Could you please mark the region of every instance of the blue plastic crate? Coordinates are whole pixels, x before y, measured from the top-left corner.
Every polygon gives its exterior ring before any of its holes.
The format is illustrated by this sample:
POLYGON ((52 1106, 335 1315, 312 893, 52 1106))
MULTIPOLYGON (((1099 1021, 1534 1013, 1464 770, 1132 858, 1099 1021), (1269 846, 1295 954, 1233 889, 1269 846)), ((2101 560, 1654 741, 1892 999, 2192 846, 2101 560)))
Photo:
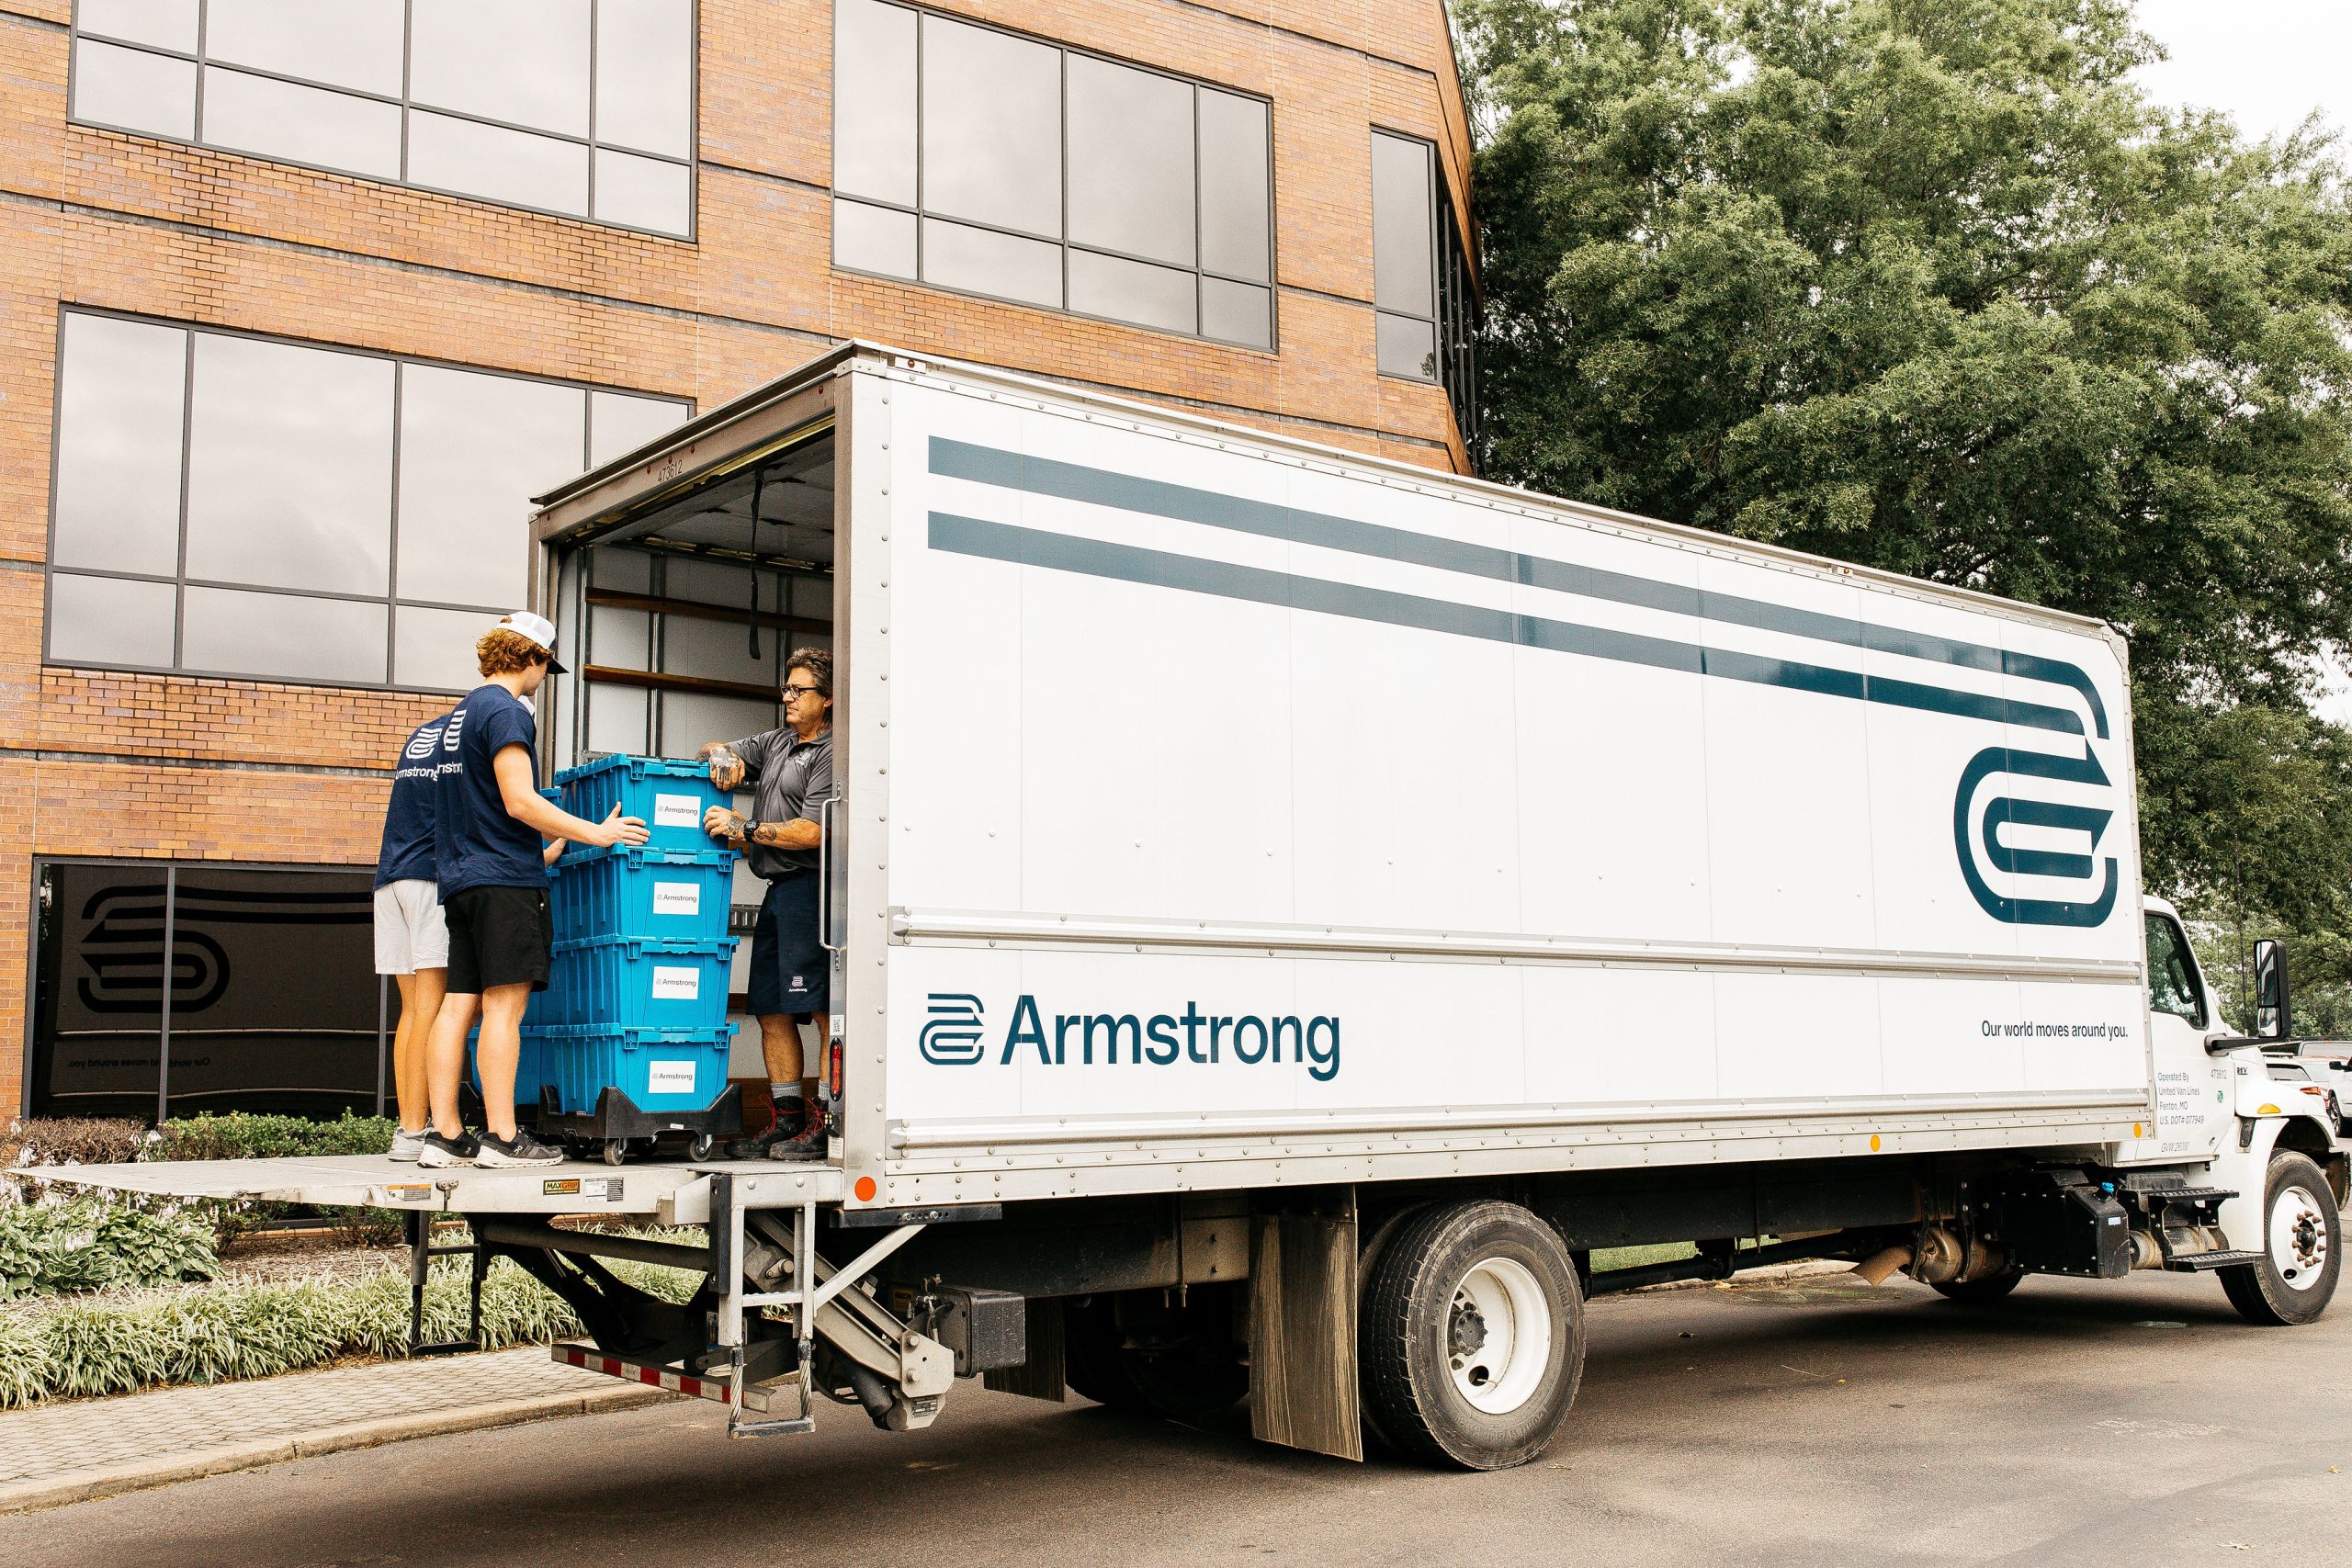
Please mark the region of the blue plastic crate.
POLYGON ((682 760, 615 756, 560 772, 554 776, 563 809, 592 821, 601 821, 617 802, 625 815, 639 818, 648 825, 650 848, 703 851, 716 846, 702 828, 707 807, 731 805, 731 796, 710 784, 706 763, 682 760))
POLYGON ((530 1021, 548 1025, 713 1028, 724 1023, 734 938, 692 941, 616 935, 555 943, 549 987, 539 998, 530 1021))
POLYGON ((623 846, 603 849, 571 849, 556 864, 550 894, 556 942, 575 942, 613 935, 693 941, 712 941, 726 938, 735 852, 705 840, 704 850, 681 850, 623 846))
POLYGON ((697 1112, 710 1106, 728 1088, 728 1064, 735 1025, 724 1023, 709 1028, 629 1027, 592 1025, 552 1028, 543 1032, 537 1059, 543 1081, 556 1089, 556 1111, 562 1115, 585 1115, 596 1112, 603 1091, 609 1087, 625 1094, 639 1111, 653 1114, 697 1112))

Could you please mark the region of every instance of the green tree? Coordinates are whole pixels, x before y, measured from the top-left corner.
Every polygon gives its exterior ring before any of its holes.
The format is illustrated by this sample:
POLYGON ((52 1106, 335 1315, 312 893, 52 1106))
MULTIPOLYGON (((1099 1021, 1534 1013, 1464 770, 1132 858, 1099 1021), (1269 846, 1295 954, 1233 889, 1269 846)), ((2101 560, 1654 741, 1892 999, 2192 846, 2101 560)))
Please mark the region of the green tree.
POLYGON ((2352 220, 2332 140, 2315 124, 2289 138, 2249 143, 2225 118, 2170 112, 2145 100, 2128 74, 2154 52, 2126 0, 1462 0, 1457 17, 1482 145, 1475 166, 1487 319, 1481 365, 1488 471, 1543 490, 2105 618, 2130 634, 2148 883, 2188 897, 2209 918, 2299 932, 2328 978, 2351 977, 2352 736, 2310 716, 2320 649, 2352 638, 2352 220))

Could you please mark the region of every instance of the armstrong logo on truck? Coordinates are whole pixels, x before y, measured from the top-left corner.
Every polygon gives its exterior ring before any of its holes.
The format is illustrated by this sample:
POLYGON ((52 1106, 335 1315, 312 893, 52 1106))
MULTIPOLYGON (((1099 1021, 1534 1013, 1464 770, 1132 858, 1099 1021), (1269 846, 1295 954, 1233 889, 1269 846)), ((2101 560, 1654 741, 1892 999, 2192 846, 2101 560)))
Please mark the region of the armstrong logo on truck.
MULTIPOLYGON (((1311 1077, 1328 1083, 1340 1067, 1341 1029, 1339 1018, 1204 1014, 1188 998, 1181 1014, 1053 1014, 1050 1032, 1035 998, 1023 993, 1014 1004, 996 1060, 1000 1066, 1012 1064, 1017 1053, 1033 1050, 1040 1066, 1094 1065, 1099 1050, 1102 1064, 1171 1066, 1178 1063, 1261 1065, 1306 1064, 1311 1077)), ((919 1035, 919 1051, 925 1061, 937 1066, 975 1066, 987 1056, 982 1001, 969 993, 930 993, 928 1019, 919 1035)))

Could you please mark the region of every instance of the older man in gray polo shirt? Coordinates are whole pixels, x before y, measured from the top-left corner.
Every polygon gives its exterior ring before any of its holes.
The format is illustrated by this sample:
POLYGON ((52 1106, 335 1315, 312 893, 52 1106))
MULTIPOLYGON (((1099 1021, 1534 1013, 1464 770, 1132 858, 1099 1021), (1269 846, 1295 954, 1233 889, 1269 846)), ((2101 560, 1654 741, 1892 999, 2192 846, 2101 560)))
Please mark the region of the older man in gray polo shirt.
POLYGON ((826 1151, 825 1117, 816 1100, 816 1075, 805 1073, 798 1023, 815 1018, 821 1062, 830 1041, 829 964, 818 921, 822 843, 816 804, 832 794, 831 714, 832 661, 829 652, 803 648, 788 655, 782 694, 786 725, 776 729, 701 748, 714 785, 730 791, 748 785, 754 795, 752 817, 715 806, 705 816, 706 831, 746 854, 752 871, 768 883, 753 938, 749 987, 750 1009, 757 1018, 777 1118, 769 1134, 734 1145, 738 1157, 818 1158, 826 1151))

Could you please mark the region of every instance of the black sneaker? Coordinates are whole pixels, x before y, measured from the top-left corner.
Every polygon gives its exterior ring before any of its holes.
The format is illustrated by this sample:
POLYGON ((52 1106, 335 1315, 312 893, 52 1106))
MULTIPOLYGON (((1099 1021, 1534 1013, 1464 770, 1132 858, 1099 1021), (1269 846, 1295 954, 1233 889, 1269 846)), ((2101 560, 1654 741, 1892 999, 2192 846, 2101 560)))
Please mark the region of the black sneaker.
POLYGON ((563 1156, 560 1151, 537 1140, 531 1133, 519 1128, 512 1139, 500 1139, 486 1130, 481 1134, 475 1164, 486 1168, 540 1166, 561 1163, 563 1156))
POLYGON ((445 1168, 475 1164, 479 1151, 479 1141, 472 1133, 462 1131, 456 1138, 446 1138, 435 1130, 428 1130, 422 1138, 416 1162, 425 1168, 445 1168))
POLYGON ((797 1131, 773 1130, 760 1138, 743 1141, 733 1146, 734 1157, 786 1161, 815 1160, 824 1158, 829 1145, 822 1114, 812 1112, 805 1117, 803 1123, 797 1131))

